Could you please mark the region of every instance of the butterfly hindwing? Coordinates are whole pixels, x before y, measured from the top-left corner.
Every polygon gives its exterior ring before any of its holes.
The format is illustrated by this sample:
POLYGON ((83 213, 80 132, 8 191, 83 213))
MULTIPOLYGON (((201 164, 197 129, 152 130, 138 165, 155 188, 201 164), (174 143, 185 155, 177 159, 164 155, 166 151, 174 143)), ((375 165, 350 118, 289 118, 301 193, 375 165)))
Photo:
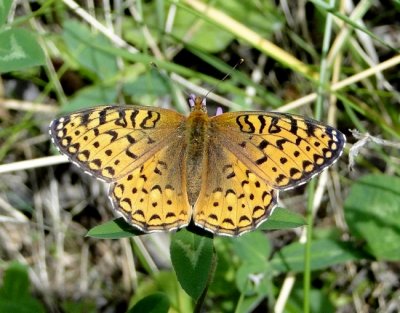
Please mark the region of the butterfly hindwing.
POLYGON ((216 143, 211 137, 208 152, 207 168, 203 170, 202 181, 202 188, 199 196, 194 208, 193 218, 196 225, 204 228, 216 234, 232 236, 236 236, 243 233, 254 229, 261 223, 269 217, 276 204, 278 191, 274 190, 271 186, 267 184, 249 169, 245 165, 239 158, 221 145, 216 145, 216 143))
POLYGON ((146 232, 177 229, 188 225, 191 217, 191 209, 188 201, 185 181, 184 160, 184 141, 176 139, 169 142, 169 145, 164 147, 155 154, 149 158, 140 166, 121 179, 111 185, 109 196, 115 209, 121 213, 129 222, 143 231, 146 232), (170 155, 174 155, 173 159, 170 155))

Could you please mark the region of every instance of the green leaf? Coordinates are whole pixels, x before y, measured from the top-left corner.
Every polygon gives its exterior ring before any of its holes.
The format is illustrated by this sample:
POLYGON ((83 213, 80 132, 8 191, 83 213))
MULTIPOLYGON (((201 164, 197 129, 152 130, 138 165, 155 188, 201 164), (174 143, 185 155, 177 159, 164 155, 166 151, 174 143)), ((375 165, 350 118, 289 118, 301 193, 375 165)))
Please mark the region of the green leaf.
POLYGON ((91 237, 105 239, 116 239, 135 236, 145 234, 133 226, 127 223, 124 218, 121 217, 105 223, 94 227, 88 231, 86 235, 91 237))
POLYGON ((206 287, 212 264, 213 252, 213 240, 204 236, 199 236, 186 230, 182 230, 174 234, 173 234, 170 248, 171 260, 179 282, 183 289, 194 299, 198 299, 206 287))
POLYGON ((102 105, 115 104, 117 96, 117 91, 115 87, 109 87, 98 85, 93 86, 84 88, 77 92, 74 96, 66 105, 62 106, 61 111, 65 113, 92 107, 95 106, 102 105))
MULTIPOLYGON (((346 262, 365 258, 365 255, 360 252, 350 243, 325 239, 312 241, 311 246, 311 270, 323 269, 336 264, 341 264, 346 262)), ((271 261, 272 267, 279 272, 285 272, 289 271, 300 272, 304 271, 304 244, 298 243, 296 242, 285 247, 277 253, 275 255, 271 261)))
MULTIPOLYGON (((214 53, 224 50, 235 37, 229 30, 224 30, 214 21, 206 15, 191 11, 190 9, 178 6, 178 8, 174 23, 174 27, 172 31, 172 35, 177 37, 187 44, 207 52, 214 53)), ((273 1, 265 1, 255 4, 250 1, 228 1, 218 0, 210 3, 211 6, 227 15, 239 23, 243 24, 253 29, 262 36, 266 38, 270 37, 283 23, 278 20, 284 20, 280 15, 273 1)))
POLYGON ((264 1, 257 3, 249 1, 226 1, 220 0, 216 2, 215 7, 227 14, 239 22, 245 25, 255 31, 261 36, 265 38, 271 38, 274 33, 280 29, 282 29, 285 23, 285 19, 280 10, 279 11, 273 0, 264 1))
POLYGON ((266 222, 262 223, 258 229, 263 230, 289 229, 299 227, 306 225, 305 219, 300 215, 289 210, 282 208, 278 207, 274 209, 272 214, 266 222))
POLYGON ((101 80, 113 77, 118 71, 116 60, 116 58, 113 54, 105 52, 102 48, 113 47, 109 40, 102 34, 93 32, 84 24, 74 21, 66 21, 63 26, 64 31, 62 35, 64 41, 75 62, 76 62, 84 68, 88 70, 91 75, 101 80))
MULTIPOLYGON (((311 289, 309 294, 310 302, 311 312, 316 312, 331 313, 335 312, 335 308, 332 303, 330 297, 331 295, 326 294, 324 291, 317 289, 311 289)), ((305 295, 304 294, 303 289, 296 285, 293 290, 287 303, 285 307, 285 312, 296 313, 300 313, 304 312, 303 304, 305 295)))
POLYGON ((266 295, 268 291, 269 281, 271 271, 266 259, 261 263, 250 262, 246 262, 241 265, 236 273, 236 284, 241 292, 247 295, 252 295, 256 294, 261 295, 266 295))
POLYGON ((43 305, 40 302, 33 298, 24 298, 12 301, 8 299, 0 298, 0 312, 24 313, 33 313, 31 312, 40 313, 45 312, 43 305))
POLYGON ((24 29, 11 29, 6 31, 0 32, 0 73, 2 73, 24 69, 30 67, 41 65, 45 63, 45 56, 34 35, 30 32, 24 29))
POLYGON ((225 49, 230 42, 234 39, 233 35, 217 26, 213 25, 206 20, 202 20, 199 16, 188 11, 186 9, 178 8, 174 22, 173 35, 190 45, 207 52, 215 53, 225 49), (189 29, 192 33, 188 36, 189 29))
POLYGON ((169 309, 170 306, 168 297, 163 293, 155 293, 153 294, 148 296, 142 299, 138 302, 133 307, 128 310, 128 313, 166 313, 170 310, 169 309))
POLYGON ((164 78, 155 70, 150 70, 152 71, 147 72, 139 77, 133 81, 125 83, 123 89, 125 94, 130 95, 136 97, 146 95, 162 96, 171 93, 168 85, 164 78))
POLYGON ((6 24, 8 15, 12 4, 13 0, 3 0, 1 1, 0 2, 0 27, 6 24))
POLYGON ((0 290, 0 312, 9 312, 22 313, 39 312, 37 313, 45 312, 42 304, 29 294, 29 286, 30 284, 28 274, 28 268, 24 265, 13 261, 4 273, 3 284, 0 290))
POLYGON ((266 235, 259 231, 254 231, 244 234, 243 236, 236 238, 232 238, 233 247, 235 252, 241 259, 243 261, 254 263, 265 263, 270 253, 271 248, 270 243, 266 235))
POLYGON ((135 306, 139 301, 148 296, 152 295, 156 293, 161 293, 169 296, 168 297, 170 308, 170 312, 193 312, 193 303, 192 298, 189 297, 180 286, 173 271, 161 271, 156 273, 153 273, 151 279, 141 279, 136 289, 130 300, 131 305, 135 306))
POLYGON ((29 294, 29 279, 26 266, 21 264, 17 262, 12 262, 5 272, 3 280, 3 284, 0 290, 0 296, 7 299, 11 301, 13 300, 17 300, 22 297, 27 297, 29 294))
POLYGON ((400 258, 400 178, 386 175, 368 175, 363 177, 353 184, 344 205, 345 218, 351 232, 356 237, 366 241, 367 250, 378 259, 383 260, 398 261, 400 258))
POLYGON ((262 301, 265 301, 265 295, 254 295, 250 296, 247 296, 241 301, 237 303, 237 306, 234 311, 236 313, 241 313, 256 312, 255 308, 259 306, 262 301))
POLYGON ((239 290, 247 296, 252 296, 256 295, 258 296, 251 301, 259 301, 259 296, 265 297, 269 290, 271 272, 268 258, 271 252, 271 246, 269 240, 263 232, 257 230, 252 232, 247 233, 240 237, 231 239, 233 248, 236 255, 238 255, 242 263, 235 275, 236 283, 239 290))

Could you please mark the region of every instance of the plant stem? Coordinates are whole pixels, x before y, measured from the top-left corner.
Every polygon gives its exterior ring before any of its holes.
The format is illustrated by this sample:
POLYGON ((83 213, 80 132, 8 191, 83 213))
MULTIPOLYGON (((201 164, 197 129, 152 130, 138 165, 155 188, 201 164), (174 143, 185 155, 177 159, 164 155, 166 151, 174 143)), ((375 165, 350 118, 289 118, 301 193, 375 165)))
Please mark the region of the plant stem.
POLYGON ((308 189, 307 215, 307 227, 305 249, 304 274, 304 279, 303 284, 304 294, 303 313, 310 313, 310 298, 311 276, 311 271, 310 267, 311 257, 311 247, 313 224, 313 208, 315 185, 315 180, 312 180, 309 184, 307 189, 308 189))

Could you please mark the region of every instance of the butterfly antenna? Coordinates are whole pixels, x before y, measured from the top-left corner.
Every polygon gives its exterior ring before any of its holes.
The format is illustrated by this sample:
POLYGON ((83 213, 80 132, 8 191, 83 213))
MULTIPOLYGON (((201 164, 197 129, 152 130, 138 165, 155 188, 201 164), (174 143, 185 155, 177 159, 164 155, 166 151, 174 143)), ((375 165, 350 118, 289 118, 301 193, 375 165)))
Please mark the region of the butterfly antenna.
POLYGON ((212 92, 216 90, 220 84, 228 78, 236 68, 244 62, 244 60, 242 57, 230 70, 213 88, 207 92, 204 98, 208 98, 206 97, 212 92))

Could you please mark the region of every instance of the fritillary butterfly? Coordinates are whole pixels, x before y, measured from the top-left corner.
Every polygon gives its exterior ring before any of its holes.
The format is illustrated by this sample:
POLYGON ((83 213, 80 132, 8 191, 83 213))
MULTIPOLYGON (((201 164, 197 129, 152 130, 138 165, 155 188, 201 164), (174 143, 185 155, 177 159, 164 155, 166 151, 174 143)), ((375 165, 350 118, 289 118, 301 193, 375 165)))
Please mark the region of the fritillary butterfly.
POLYGON ((141 106, 101 106, 70 114, 53 121, 50 126, 50 135, 62 154, 67 155, 71 161, 90 174, 111 184, 109 195, 113 205, 130 223, 142 231, 149 232, 179 229, 186 226, 193 220, 196 225, 218 235, 236 236, 254 229, 269 217, 275 207, 279 190, 289 189, 304 183, 336 161, 342 153, 346 139, 344 135, 334 128, 301 116, 283 113, 247 112, 230 112, 211 117, 207 115, 205 98, 190 96, 191 112, 188 117, 171 110, 141 106))

